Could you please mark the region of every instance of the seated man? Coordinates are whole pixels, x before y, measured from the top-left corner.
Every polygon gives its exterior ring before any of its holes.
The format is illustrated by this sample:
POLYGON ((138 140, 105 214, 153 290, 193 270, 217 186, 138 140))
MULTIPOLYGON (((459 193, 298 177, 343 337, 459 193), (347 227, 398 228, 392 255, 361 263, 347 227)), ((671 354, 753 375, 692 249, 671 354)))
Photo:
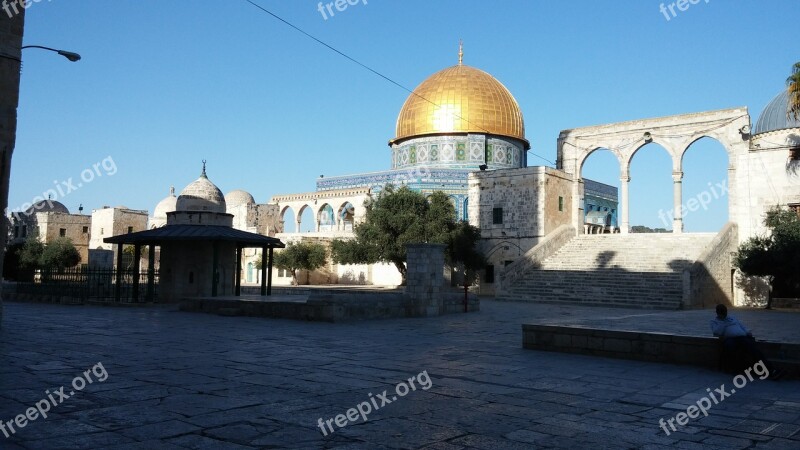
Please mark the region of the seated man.
POLYGON ((748 367, 752 366, 759 361, 763 362, 771 374, 770 378, 777 378, 779 374, 756 346, 756 342, 749 330, 734 317, 728 315, 727 307, 723 304, 717 304, 716 309, 717 317, 711 320, 711 327, 713 335, 721 338, 723 342, 723 364, 725 368, 729 368, 736 372, 740 372, 748 367))

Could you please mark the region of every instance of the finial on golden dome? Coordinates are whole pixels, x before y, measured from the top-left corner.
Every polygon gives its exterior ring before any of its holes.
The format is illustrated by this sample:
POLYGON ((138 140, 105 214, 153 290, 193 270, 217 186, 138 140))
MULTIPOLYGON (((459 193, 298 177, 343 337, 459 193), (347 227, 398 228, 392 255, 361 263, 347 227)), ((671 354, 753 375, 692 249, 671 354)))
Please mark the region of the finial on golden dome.
POLYGON ((459 47, 459 65, 463 65, 463 58, 464 54, 463 49, 463 40, 460 40, 459 47))

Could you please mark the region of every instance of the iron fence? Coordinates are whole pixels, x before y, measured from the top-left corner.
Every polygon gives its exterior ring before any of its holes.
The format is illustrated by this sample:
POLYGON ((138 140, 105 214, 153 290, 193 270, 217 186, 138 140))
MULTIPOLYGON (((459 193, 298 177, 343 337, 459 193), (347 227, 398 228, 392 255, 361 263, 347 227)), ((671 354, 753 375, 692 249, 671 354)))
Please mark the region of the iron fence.
POLYGON ((20 277, 31 281, 17 281, 10 290, 18 294, 42 297, 59 298, 58 302, 85 303, 158 303, 159 272, 153 271, 153 284, 148 286, 148 271, 136 272, 124 269, 122 271, 119 286, 117 282, 118 269, 92 269, 75 268, 62 270, 38 270, 32 273, 27 277, 20 277), (135 286, 138 279, 138 288, 135 286))

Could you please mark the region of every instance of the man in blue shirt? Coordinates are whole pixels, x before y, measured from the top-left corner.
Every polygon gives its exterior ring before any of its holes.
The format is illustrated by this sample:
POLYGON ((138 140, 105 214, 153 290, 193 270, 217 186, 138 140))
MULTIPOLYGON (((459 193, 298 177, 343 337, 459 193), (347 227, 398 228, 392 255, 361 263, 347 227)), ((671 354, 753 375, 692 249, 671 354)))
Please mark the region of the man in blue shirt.
MULTIPOLYGON (((745 356, 750 360, 741 367, 741 370, 759 361, 763 361, 771 374, 770 378, 773 379, 781 375, 773 367, 758 348, 751 332, 740 322, 734 317, 728 315, 727 307, 723 304, 716 305, 716 318, 712 319, 710 323, 713 335, 719 337, 723 340, 723 359, 729 361, 732 359, 739 361, 745 356), (742 351, 746 354, 742 356, 742 351)), ((740 367, 736 367, 736 372, 739 372, 740 367)))

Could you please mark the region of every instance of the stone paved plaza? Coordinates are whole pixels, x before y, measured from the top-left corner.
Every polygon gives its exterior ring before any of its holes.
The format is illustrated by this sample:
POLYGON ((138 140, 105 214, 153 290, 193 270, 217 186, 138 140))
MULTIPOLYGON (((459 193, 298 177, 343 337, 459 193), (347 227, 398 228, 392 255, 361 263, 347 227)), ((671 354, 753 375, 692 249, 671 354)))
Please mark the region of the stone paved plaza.
MULTIPOLYGON (((659 418, 669 419, 706 395, 706 388, 731 387, 731 376, 698 368, 524 350, 521 346, 521 322, 545 317, 582 319, 637 314, 629 310, 530 305, 484 301, 481 312, 424 319, 404 319, 334 324, 182 313, 170 308, 112 308, 6 303, 0 338, 0 420, 7 423, 62 387, 69 396, 74 378, 101 362, 109 377, 103 382, 89 371, 94 382, 53 408, 46 419, 39 417, 8 438, 0 436, 1 449, 187 449, 313 448, 342 449, 422 448, 430 449, 631 448, 800 449, 800 381, 754 381, 709 410, 709 417, 695 420, 668 437, 659 427, 659 418), (387 390, 391 401, 397 384, 426 370, 433 387, 412 391, 371 413, 367 422, 359 420, 324 437, 317 422, 335 417, 387 390)), ((705 324, 708 317, 695 315, 705 324)))

